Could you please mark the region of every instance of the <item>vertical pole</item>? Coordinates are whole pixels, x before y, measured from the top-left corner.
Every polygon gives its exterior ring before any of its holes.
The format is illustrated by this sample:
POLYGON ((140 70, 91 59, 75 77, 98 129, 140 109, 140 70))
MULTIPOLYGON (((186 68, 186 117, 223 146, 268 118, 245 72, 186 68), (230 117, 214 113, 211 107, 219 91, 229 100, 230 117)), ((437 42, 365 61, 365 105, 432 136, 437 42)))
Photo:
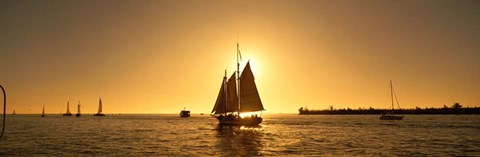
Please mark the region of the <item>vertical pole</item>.
POLYGON ((392 80, 390 80, 391 92, 391 100, 392 108, 392 112, 393 114, 394 107, 393 94, 393 89, 392 80))
POLYGON ((3 86, 0 85, 1 90, 2 88, 4 101, 3 114, 3 118, 2 131, 0 135, 0 140, 2 136, 3 136, 5 128, 5 124, 6 118, 5 120, 6 116, 6 93, 3 87, 3 86))
POLYGON ((239 62, 239 45, 237 42, 237 78, 238 80, 237 87, 238 93, 237 91, 238 105, 237 116, 240 117, 239 113, 240 109, 240 102, 241 104, 240 95, 240 85, 241 81, 240 83, 239 67, 240 63, 239 62))
POLYGON ((225 96, 225 100, 224 98, 225 103, 223 104, 225 104, 224 109, 224 116, 227 116, 227 107, 228 97, 227 80, 226 82, 227 78, 227 71, 225 68, 225 75, 223 80, 223 84, 225 96))

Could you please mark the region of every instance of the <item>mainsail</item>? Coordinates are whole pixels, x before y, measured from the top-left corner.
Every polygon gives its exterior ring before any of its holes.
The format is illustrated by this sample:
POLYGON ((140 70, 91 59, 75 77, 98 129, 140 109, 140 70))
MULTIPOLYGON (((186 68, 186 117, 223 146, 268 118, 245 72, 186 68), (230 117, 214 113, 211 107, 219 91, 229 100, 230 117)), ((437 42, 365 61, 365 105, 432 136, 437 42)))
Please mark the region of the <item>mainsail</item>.
POLYGON ((219 114, 229 112, 247 112, 260 111, 264 110, 254 79, 253 73, 251 70, 249 62, 248 62, 238 81, 239 81, 240 94, 238 93, 237 86, 237 78, 234 72, 227 82, 226 77, 224 77, 215 105, 212 111, 215 114, 219 114), (240 104, 239 106, 238 101, 240 97, 240 104))
POLYGON ((237 112, 238 110, 238 102, 237 91, 236 76, 234 72, 231 77, 229 79, 227 83, 227 112, 237 112))
MULTIPOLYGON (((99 98, 99 108, 98 108, 98 113, 102 113, 102 101, 101 98, 99 98)), ((108 101, 108 100, 107 100, 108 101)), ((107 104, 108 105, 108 104, 107 104)), ((107 106, 108 107, 108 106, 107 106)))
POLYGON ((66 112, 67 114, 71 114, 69 108, 69 102, 67 100, 67 108, 66 112))
POLYGON ((256 85, 254 81, 255 79, 252 71, 251 70, 249 62, 248 62, 242 73, 240 77, 240 98, 241 102, 240 108, 240 112, 246 112, 259 111, 264 110, 264 108, 259 95, 256 85))

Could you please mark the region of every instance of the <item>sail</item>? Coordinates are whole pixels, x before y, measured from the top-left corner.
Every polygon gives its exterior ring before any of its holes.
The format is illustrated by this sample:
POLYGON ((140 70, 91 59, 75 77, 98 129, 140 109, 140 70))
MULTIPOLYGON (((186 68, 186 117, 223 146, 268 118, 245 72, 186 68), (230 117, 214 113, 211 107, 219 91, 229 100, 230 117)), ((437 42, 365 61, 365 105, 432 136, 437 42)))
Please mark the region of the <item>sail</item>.
POLYGON ((42 115, 46 114, 45 113, 45 105, 43 105, 42 115))
POLYGON ((229 79, 227 83, 227 112, 237 112, 238 110, 238 101, 237 90, 235 73, 233 73, 231 77, 229 79))
POLYGON ((77 114, 80 114, 80 102, 79 100, 78 107, 77 114))
POLYGON ((100 97, 99 102, 99 104, 98 113, 102 113, 102 101, 100 97))
POLYGON ((264 110, 264 108, 259 95, 256 85, 254 80, 255 80, 253 73, 251 70, 249 62, 248 62, 242 73, 240 77, 240 112, 246 112, 259 111, 264 110))
POLYGON ((69 114, 70 114, 69 107, 69 102, 67 100, 67 108, 66 113, 69 114))
POLYGON ((224 113, 225 111, 226 98, 225 87, 224 89, 226 79, 224 76, 224 79, 222 81, 221 87, 216 101, 215 104, 214 108, 213 108, 211 113, 217 114, 224 113))

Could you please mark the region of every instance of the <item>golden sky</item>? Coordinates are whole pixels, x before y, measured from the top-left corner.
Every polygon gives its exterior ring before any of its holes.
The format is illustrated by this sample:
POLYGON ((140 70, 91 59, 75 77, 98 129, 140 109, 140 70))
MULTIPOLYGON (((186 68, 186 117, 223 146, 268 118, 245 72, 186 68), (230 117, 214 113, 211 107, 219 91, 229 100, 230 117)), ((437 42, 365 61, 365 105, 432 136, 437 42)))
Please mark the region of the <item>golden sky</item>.
POLYGON ((465 106, 480 106, 480 1, 454 0, 404 0, 400 1, 376 0, 301 0, 297 1, 285 0, 252 1, 154 0, 127 1, 115 0, 88 0, 84 1, 54 0, 44 1, 0 1, 0 84, 6 88, 9 114, 14 108, 17 113, 40 113, 44 104, 48 113, 65 112, 66 104, 70 100, 71 111, 76 112, 75 106, 79 100, 82 104, 82 112, 89 113, 97 112, 98 98, 102 98, 105 113, 177 113, 185 107, 195 113, 211 113, 226 68, 229 74, 236 69, 236 43, 239 42, 243 58, 242 67, 250 60, 262 101, 268 113, 295 112, 302 106, 318 109, 324 109, 333 106, 337 108, 356 108, 363 107, 388 108, 390 104, 390 93, 389 80, 393 80, 394 85, 401 108, 426 107, 440 107, 458 102, 465 106))

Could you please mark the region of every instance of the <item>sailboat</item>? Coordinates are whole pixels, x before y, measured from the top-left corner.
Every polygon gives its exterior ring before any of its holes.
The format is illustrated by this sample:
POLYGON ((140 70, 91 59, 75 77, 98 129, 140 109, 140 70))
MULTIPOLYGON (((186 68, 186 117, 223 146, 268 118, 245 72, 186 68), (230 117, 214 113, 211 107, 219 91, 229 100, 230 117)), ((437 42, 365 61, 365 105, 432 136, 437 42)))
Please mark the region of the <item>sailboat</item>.
POLYGON ((391 97, 392 111, 390 112, 385 113, 380 116, 380 119, 383 120, 401 120, 405 117, 401 115, 395 115, 394 112, 394 102, 393 100, 395 96, 395 99, 399 108, 400 108, 399 103, 393 88, 392 81, 390 80, 391 93, 391 97))
POLYGON ((80 102, 79 100, 78 107, 76 117, 80 117, 81 116, 80 109, 80 102))
POLYGON ((227 80, 227 73, 225 70, 225 75, 222 82, 218 96, 216 100, 214 108, 212 110, 211 115, 218 119, 220 125, 248 125, 252 126, 260 124, 263 120, 261 117, 262 116, 254 115, 246 117, 241 115, 241 113, 256 112, 265 110, 261 101, 254 79, 255 79, 252 70, 248 61, 241 74, 240 75, 240 71, 239 54, 241 56, 239 48, 239 44, 237 42, 237 70, 227 80))
POLYGON ((72 115, 69 109, 69 103, 67 100, 67 109, 65 114, 62 115, 64 116, 72 116, 72 115))
POLYGON ((16 115, 15 111, 14 109, 12 115, 16 115))
POLYGON ((104 116, 106 115, 102 113, 102 101, 100 97, 99 99, 99 104, 98 113, 94 114, 94 116, 104 116))
POLYGON ((42 112, 41 117, 45 117, 45 105, 43 105, 43 109, 42 112))

